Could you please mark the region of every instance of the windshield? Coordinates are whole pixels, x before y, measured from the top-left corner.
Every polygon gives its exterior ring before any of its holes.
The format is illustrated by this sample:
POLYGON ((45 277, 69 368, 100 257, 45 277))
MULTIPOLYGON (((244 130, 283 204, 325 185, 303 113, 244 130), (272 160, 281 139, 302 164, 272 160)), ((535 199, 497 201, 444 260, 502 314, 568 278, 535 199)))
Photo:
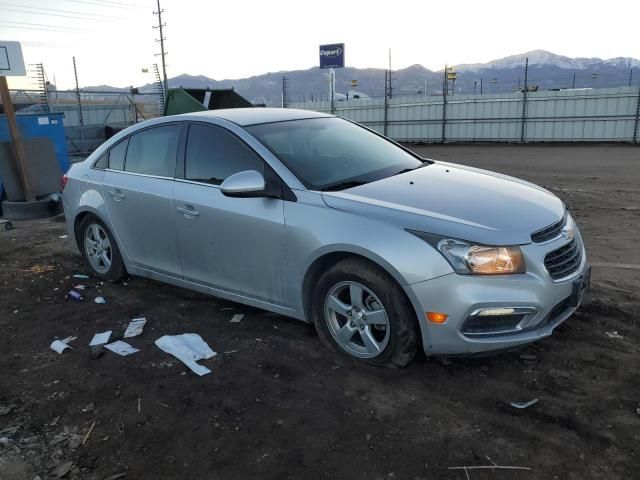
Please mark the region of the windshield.
POLYGON ((385 139, 357 125, 335 117, 288 121, 250 126, 245 129, 273 152, 310 190, 337 190, 367 183, 422 166, 424 162, 385 139))

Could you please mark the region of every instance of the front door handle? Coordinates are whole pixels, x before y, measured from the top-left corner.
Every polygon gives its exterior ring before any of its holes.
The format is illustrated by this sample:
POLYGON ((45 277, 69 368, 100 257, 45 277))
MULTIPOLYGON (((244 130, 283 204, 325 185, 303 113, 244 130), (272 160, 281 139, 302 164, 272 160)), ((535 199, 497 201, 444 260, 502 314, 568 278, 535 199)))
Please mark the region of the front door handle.
POLYGON ((194 207, 188 205, 184 207, 177 207, 176 210, 181 213, 187 218, 192 218, 197 217, 199 216, 199 212, 194 209, 194 207))
POLYGON ((119 189, 115 189, 113 190, 109 190, 108 193, 112 196, 115 201, 120 201, 124 199, 126 197, 125 196, 119 189))

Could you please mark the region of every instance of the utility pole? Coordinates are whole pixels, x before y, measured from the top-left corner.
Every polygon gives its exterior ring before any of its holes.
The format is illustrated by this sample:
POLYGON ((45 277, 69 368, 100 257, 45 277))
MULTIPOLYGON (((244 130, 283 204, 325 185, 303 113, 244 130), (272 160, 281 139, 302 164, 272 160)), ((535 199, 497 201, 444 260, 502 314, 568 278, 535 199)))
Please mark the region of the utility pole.
POLYGON ((573 74, 572 89, 575 89, 576 73, 574 72, 573 74))
POLYGON ((633 68, 630 69, 630 70, 628 86, 631 86, 632 84, 633 72, 633 68))
POLYGON ((78 106, 78 112, 80 128, 81 140, 82 149, 83 153, 86 152, 84 134, 83 129, 84 125, 81 98, 79 87, 77 71, 75 56, 74 55, 73 60, 74 73, 76 88, 76 94, 78 106))
POLYGON ((483 95, 483 77, 481 77, 480 80, 480 95, 483 95))
POLYGON ((474 80, 474 95, 476 95, 477 81, 478 80, 474 80))
POLYGON ((165 57, 167 54, 164 49, 164 41, 167 39, 164 37, 163 28, 167 25, 162 23, 162 13, 165 11, 161 9, 160 4, 160 0, 157 0, 157 11, 152 14, 157 15, 158 19, 158 25, 152 28, 159 28, 159 38, 160 46, 161 51, 159 55, 161 55, 162 68, 163 72, 163 82, 164 96, 165 101, 168 93, 168 83, 167 78, 165 57))

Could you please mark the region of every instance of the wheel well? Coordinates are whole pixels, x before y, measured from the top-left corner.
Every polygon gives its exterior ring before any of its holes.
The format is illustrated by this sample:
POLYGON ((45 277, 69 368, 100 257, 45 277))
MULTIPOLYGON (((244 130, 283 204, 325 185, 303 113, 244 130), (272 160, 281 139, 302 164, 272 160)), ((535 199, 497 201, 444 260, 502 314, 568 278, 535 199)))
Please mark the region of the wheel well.
MULTIPOLYGON (((377 263, 364 256, 349 252, 333 252, 324 255, 315 260, 308 269, 304 278, 302 288, 304 313, 307 320, 312 319, 311 311, 313 302, 312 295, 314 288, 313 288, 320 276, 326 269, 338 262, 346 258, 356 258, 364 261, 370 264, 385 274, 392 281, 398 284, 395 278, 384 268, 377 263)), ((413 305, 403 288, 399 284, 402 294, 410 307, 413 312, 414 310, 413 305)), ((421 335, 421 330, 418 324, 418 320, 416 317, 415 324, 418 334, 421 335)))
POLYGON ((89 215, 92 215, 92 213, 88 211, 85 211, 80 213, 75 217, 74 224, 74 234, 76 243, 79 249, 83 248, 80 244, 79 233, 79 229, 80 225, 84 218, 85 218, 89 215))

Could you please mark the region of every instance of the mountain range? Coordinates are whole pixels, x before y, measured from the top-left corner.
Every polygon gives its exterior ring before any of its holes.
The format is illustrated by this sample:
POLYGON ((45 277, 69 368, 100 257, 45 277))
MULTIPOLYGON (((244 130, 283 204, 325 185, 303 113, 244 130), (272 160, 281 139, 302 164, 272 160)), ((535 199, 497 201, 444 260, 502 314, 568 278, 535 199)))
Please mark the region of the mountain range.
MULTIPOLYGON (((490 61, 486 63, 464 64, 452 66, 457 75, 454 85, 450 84, 454 94, 473 93, 497 93, 512 92, 524 87, 525 59, 529 61, 527 84, 536 86, 541 90, 568 88, 595 88, 640 85, 640 59, 621 57, 608 59, 592 58, 572 58, 541 50, 535 50, 490 61)), ((284 71, 268 73, 247 78, 216 80, 201 75, 197 76, 184 74, 168 79, 169 87, 198 88, 233 88, 240 94, 254 103, 265 104, 269 106, 280 105, 282 89, 282 78, 287 76, 289 89, 288 102, 328 98, 328 71, 314 67, 304 70, 284 71)), ((444 69, 435 72, 417 64, 403 69, 394 70, 392 74, 392 95, 424 94, 433 95, 442 94, 444 69)), ((367 96, 384 96, 385 69, 344 67, 336 70, 336 91, 341 94, 338 98, 344 98, 344 94, 367 96), (357 80, 357 86, 352 88, 352 80, 357 80)), ((153 85, 140 86, 141 91, 152 91, 153 85)), ((100 88, 87 86, 87 90, 100 88)))

